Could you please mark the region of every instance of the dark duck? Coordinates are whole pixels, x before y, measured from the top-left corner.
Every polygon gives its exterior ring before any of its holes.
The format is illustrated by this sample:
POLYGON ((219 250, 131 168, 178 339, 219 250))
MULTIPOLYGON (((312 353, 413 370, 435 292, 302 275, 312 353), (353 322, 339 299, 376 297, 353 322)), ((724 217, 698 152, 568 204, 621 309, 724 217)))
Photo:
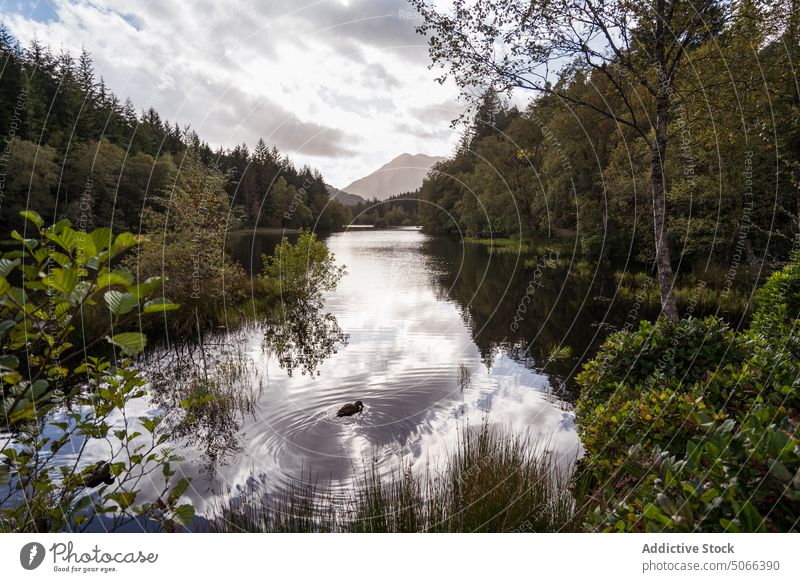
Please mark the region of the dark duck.
POLYGON ((81 476, 85 486, 88 488, 93 488, 103 484, 110 485, 114 483, 114 477, 111 473, 110 463, 103 461, 98 461, 96 464, 82 471, 81 476))
POLYGON ((349 417, 362 412, 364 407, 362 401, 357 401, 353 404, 347 404, 340 408, 336 414, 337 417, 349 417))

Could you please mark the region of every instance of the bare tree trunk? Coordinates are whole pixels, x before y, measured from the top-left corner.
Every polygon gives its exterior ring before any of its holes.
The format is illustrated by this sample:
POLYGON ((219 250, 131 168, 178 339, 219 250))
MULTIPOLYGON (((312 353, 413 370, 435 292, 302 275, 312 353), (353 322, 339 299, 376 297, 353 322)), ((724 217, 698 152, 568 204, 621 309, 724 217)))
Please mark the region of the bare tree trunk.
POLYGON ((749 235, 745 240, 744 247, 746 256, 748 263, 752 270, 757 270, 761 267, 760 262, 755 254, 749 235))
POLYGON ((655 115, 654 136, 651 147, 651 183, 655 238, 655 250, 661 301, 662 313, 671 320, 677 321, 679 317, 674 291, 674 276, 671 265, 667 236, 667 223, 666 192, 664 171, 668 138, 668 127, 671 103, 672 71, 666 67, 667 61, 665 47, 667 35, 673 34, 668 25, 666 0, 657 0, 655 4, 656 14, 653 32, 654 36, 654 62, 659 74, 657 89, 654 94, 655 100, 655 115))
POLYGON ((651 180, 652 200, 655 235, 655 250, 662 309, 662 313, 671 320, 677 321, 679 317, 677 306, 674 294, 674 278, 667 239, 667 220, 665 178, 663 168, 666 154, 669 100, 669 96, 663 89, 657 99, 656 111, 655 138, 653 142, 651 153, 651 180))

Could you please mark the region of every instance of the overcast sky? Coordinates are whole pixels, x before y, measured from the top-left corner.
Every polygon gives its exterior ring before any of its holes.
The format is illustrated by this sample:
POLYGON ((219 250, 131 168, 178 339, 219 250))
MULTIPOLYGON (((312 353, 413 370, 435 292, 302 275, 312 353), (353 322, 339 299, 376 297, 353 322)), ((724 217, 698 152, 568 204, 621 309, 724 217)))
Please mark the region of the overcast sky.
POLYGON ((252 148, 259 136, 289 155, 297 164, 307 163, 319 169, 331 184, 340 187, 372 171, 402 152, 448 155, 457 139, 448 123, 459 114, 453 85, 435 83, 436 71, 429 71, 426 43, 414 30, 419 21, 406 0, 148 0, 0 0, 1 18, 24 45, 34 37, 56 49, 65 48, 77 54, 84 45, 92 54, 97 73, 122 100, 129 96, 139 109, 153 106, 168 120, 190 125, 213 146, 231 146, 245 141, 252 148))

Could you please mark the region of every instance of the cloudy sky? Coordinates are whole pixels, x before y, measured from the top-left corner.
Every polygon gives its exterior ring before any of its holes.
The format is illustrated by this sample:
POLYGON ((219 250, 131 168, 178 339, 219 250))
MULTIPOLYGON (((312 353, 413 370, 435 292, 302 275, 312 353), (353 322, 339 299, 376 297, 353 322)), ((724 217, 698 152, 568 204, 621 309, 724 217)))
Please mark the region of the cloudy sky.
POLYGON ((190 125, 213 146, 229 146, 246 141, 251 147, 260 136, 296 161, 319 168, 330 183, 340 187, 372 171, 402 152, 448 155, 457 139, 448 123, 458 115, 454 86, 435 83, 436 71, 429 71, 425 40, 414 32, 419 20, 405 0, 168 0, 0 0, 0 17, 23 44, 36 37, 56 50, 64 48, 77 54, 83 46, 92 53, 96 72, 120 98, 130 97, 138 109, 153 106, 168 120, 190 125))

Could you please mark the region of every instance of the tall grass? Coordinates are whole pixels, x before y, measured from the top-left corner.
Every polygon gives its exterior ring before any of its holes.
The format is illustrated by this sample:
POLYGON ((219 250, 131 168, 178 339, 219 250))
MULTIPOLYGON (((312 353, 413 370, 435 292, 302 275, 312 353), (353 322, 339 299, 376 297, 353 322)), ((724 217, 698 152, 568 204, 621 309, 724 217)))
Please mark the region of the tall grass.
MULTIPOLYGON (((749 304, 750 291, 753 285, 746 272, 730 284, 720 275, 721 268, 711 268, 700 274, 692 272, 680 275, 673 291, 680 307, 695 306, 705 311, 719 311, 743 314, 753 307, 749 304)), ((660 292, 656 279, 643 272, 618 272, 613 273, 617 286, 617 296, 622 299, 656 305, 660 304, 660 292)))
POLYGON ((458 369, 458 384, 459 388, 462 392, 471 385, 471 378, 472 374, 469 366, 462 362, 459 362, 458 369))
POLYGON ((429 464, 421 473, 412 471, 409 465, 402 465, 390 478, 381 478, 374 465, 357 478, 351 491, 337 497, 315 485, 301 484, 279 495, 270 495, 262 490, 225 502, 211 520, 211 530, 230 532, 504 532, 522 531, 539 532, 576 531, 581 529, 583 503, 573 495, 569 473, 539 445, 526 438, 486 424, 481 428, 464 430, 456 448, 439 471, 429 464))
POLYGON ((504 237, 488 238, 464 237, 463 242, 466 244, 473 244, 477 245, 488 246, 491 253, 504 254, 526 254, 532 251, 529 242, 525 240, 504 237))

